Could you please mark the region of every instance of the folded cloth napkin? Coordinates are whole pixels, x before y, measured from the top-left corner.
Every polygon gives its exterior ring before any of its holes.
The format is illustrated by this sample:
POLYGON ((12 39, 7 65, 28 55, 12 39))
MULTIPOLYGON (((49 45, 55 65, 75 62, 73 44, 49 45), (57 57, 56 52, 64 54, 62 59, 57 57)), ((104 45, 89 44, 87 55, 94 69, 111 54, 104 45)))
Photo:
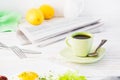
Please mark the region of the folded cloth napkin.
POLYGON ((103 22, 99 19, 97 18, 85 17, 81 18, 83 17, 75 19, 71 19, 71 20, 69 19, 68 21, 64 21, 64 18, 62 22, 57 21, 57 20, 56 18, 54 22, 54 19, 53 22, 46 22, 41 25, 36 27, 32 27, 32 25, 25 23, 24 24, 19 26, 19 28, 17 32, 17 35, 20 40, 22 44, 28 44, 32 43, 40 46, 42 45, 42 47, 59 41, 64 39, 69 33, 77 31, 85 31, 93 33, 97 33, 103 31, 102 24, 103 26, 103 22))
POLYGON ((15 31, 21 18, 21 15, 15 12, 9 11, 0 11, 0 32, 8 32, 15 31))

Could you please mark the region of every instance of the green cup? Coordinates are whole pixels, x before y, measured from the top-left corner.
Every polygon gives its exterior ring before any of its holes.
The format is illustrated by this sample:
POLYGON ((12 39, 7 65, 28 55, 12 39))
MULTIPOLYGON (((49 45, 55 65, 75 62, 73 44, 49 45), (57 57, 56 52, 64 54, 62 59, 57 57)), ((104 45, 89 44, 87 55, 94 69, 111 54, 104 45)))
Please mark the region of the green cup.
POLYGON ((68 37, 67 37, 65 41, 67 46, 70 48, 71 48, 72 52, 77 56, 82 57, 84 57, 88 55, 92 47, 93 39, 93 35, 91 33, 85 32, 76 32, 72 34, 68 37))

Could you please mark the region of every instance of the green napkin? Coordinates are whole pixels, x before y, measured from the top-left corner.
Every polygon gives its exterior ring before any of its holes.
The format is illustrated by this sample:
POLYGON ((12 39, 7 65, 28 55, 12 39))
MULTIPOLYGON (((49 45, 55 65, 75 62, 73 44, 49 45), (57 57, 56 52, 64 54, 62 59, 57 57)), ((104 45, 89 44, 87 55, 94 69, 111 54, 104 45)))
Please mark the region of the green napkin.
POLYGON ((10 11, 0 11, 0 32, 10 32, 15 31, 21 18, 21 15, 18 13, 10 11))

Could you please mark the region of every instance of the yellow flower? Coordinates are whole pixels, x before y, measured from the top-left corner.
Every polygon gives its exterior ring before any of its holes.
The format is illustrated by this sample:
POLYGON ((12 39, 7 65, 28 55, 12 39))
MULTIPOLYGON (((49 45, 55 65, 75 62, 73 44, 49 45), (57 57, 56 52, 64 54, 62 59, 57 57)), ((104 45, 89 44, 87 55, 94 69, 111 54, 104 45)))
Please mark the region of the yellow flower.
POLYGON ((17 76, 21 79, 19 80, 35 80, 39 77, 37 73, 33 72, 23 72, 19 75, 17 76))

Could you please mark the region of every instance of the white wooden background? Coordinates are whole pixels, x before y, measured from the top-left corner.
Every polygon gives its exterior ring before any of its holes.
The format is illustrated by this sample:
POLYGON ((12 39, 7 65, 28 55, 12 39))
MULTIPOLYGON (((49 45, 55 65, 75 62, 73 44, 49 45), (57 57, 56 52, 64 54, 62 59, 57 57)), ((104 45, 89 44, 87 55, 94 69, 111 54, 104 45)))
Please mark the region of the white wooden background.
MULTIPOLYGON (((98 15, 105 17, 106 16, 112 17, 113 15, 116 16, 120 14, 120 7, 119 3, 120 5, 120 0, 84 0, 85 4, 85 8, 84 9, 83 14, 87 14, 98 15)), ((24 14, 26 10, 32 7, 37 7, 41 5, 42 3, 46 3, 46 2, 51 4, 57 7, 61 10, 63 7, 64 1, 66 0, 16 0, 18 1, 14 0, 0 0, 0 10, 5 9, 13 10, 18 11, 24 14)))

